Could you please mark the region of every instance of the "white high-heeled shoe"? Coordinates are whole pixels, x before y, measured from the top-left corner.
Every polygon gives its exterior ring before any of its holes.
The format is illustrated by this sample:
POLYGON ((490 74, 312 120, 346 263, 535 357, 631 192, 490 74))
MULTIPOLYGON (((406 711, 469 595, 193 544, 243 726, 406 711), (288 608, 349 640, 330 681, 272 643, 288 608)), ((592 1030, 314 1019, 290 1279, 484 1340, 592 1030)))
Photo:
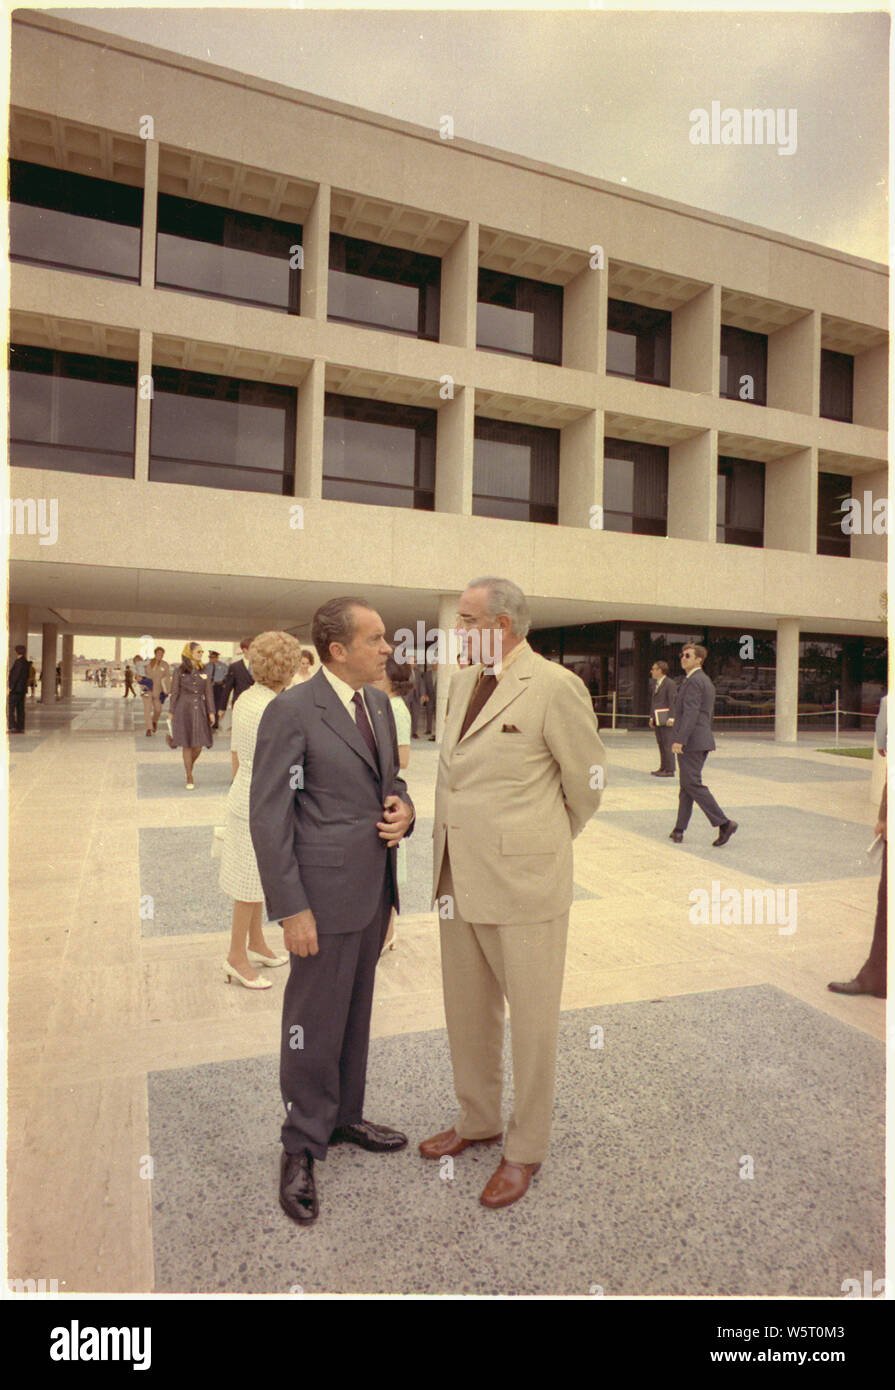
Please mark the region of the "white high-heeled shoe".
POLYGON ((290 958, 289 953, 277 954, 272 958, 264 955, 251 949, 247 949, 247 957, 251 963, 273 968, 286 964, 290 958))
POLYGON ((240 983, 248 989, 259 990, 268 989, 272 987, 271 982, 260 977, 254 980, 249 980, 242 976, 226 959, 222 966, 228 983, 234 978, 240 983))

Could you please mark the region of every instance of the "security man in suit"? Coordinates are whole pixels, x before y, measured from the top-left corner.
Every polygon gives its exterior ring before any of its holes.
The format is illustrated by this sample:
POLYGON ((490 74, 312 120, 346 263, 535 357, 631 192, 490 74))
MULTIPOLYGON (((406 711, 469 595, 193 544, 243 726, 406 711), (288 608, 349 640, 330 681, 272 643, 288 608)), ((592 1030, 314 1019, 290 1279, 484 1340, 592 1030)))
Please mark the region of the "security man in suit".
POLYGON ((380 616, 361 598, 337 598, 320 607, 313 619, 312 637, 322 664, 313 679, 284 690, 266 707, 258 728, 250 795, 250 828, 269 918, 280 919, 292 959, 283 1002, 280 1081, 287 1112, 282 1128, 280 1205, 293 1220, 308 1225, 320 1212, 312 1168, 332 1143, 348 1142, 373 1152, 402 1149, 408 1141, 402 1133, 364 1120, 363 1111, 374 975, 393 907, 399 911, 395 847, 412 826, 415 812, 399 769, 397 735, 389 698, 372 684, 383 676, 390 648, 380 616))
POLYGON ((8 677, 8 692, 7 711, 8 733, 25 733, 25 701, 31 669, 31 665, 27 658, 25 645, 15 645, 16 656, 9 670, 8 677))
POLYGON ((676 842, 681 842, 691 816, 693 803, 698 804, 710 822, 720 832, 713 845, 720 846, 726 843, 737 828, 737 823, 727 817, 701 779, 702 769, 709 752, 716 748, 711 729, 711 724, 715 695, 714 685, 702 669, 708 650, 699 644, 688 644, 683 648, 680 660, 685 676, 678 691, 674 709, 672 750, 678 757, 679 781, 679 804, 676 824, 669 837, 676 842))
POLYGON ((650 674, 654 684, 651 694, 650 715, 650 726, 654 729, 659 750, 660 767, 650 775, 672 778, 675 774, 674 756, 671 750, 673 732, 668 721, 672 718, 677 691, 677 685, 668 675, 668 663, 662 659, 653 663, 650 674))
POLYGON ((225 711, 232 692, 234 706, 240 695, 254 683, 246 663, 246 654, 251 643, 251 639, 243 639, 240 643, 242 656, 230 663, 223 685, 221 712, 225 711))
POLYGON ((419 1150, 429 1160, 457 1155, 474 1143, 498 1144, 502 1136, 501 1097, 505 998, 510 1007, 515 1107, 507 1128, 502 1160, 480 1196, 483 1206, 505 1207, 522 1197, 547 1154, 551 1124, 559 1014, 573 880, 572 842, 600 804, 605 756, 590 696, 577 675, 535 653, 525 639, 531 623, 526 597, 512 581, 487 576, 473 581, 460 598, 458 623, 480 645, 482 659, 453 676, 440 754, 435 807, 433 887, 439 908, 445 1010, 459 1113, 451 1128, 424 1141, 419 1150))

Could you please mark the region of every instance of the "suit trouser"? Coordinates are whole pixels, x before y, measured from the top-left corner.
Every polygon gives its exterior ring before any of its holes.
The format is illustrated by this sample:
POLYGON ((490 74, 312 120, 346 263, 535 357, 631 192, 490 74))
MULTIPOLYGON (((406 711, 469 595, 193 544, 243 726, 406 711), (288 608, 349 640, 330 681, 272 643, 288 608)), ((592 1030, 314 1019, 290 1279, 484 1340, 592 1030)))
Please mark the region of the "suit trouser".
POLYGON ((333 1129, 362 1120, 375 970, 384 940, 392 906, 391 878, 387 867, 373 916, 362 931, 318 935, 318 955, 303 957, 293 954, 284 995, 281 1040, 280 1084, 287 1113, 281 1132, 283 1147, 292 1154, 307 1149, 316 1159, 324 1159, 333 1129))
POLYGON ((682 831, 686 829, 689 822, 694 802, 700 807, 713 826, 721 826, 728 818, 718 805, 708 788, 702 783, 701 772, 708 754, 707 750, 690 752, 685 751, 677 755, 680 780, 679 805, 675 829, 682 831))
POLYGON ((25 723, 25 700, 26 692, 24 688, 20 690, 13 690, 8 693, 7 710, 7 722, 9 730, 24 731, 25 723))
POLYGON ((671 746, 674 740, 673 727, 654 725, 654 731, 658 745, 660 760, 660 770, 673 774, 675 770, 674 757, 671 746))
POLYGON ((515 1105, 506 1130, 503 1152, 509 1162, 539 1163, 547 1156, 552 1117, 559 1015, 569 917, 568 912, 546 922, 515 925, 468 923, 457 914, 449 858, 446 850, 437 895, 454 897, 454 917, 440 922, 441 952, 445 1009, 457 1099, 461 1108, 453 1129, 467 1140, 501 1134, 505 998, 510 1010, 515 1105))
POLYGON ((858 974, 857 978, 863 987, 884 994, 887 987, 887 843, 884 839, 883 848, 882 866, 879 887, 874 932, 869 956, 858 974))
POLYGON ((145 726, 147 730, 152 731, 153 725, 157 723, 161 715, 162 707, 159 696, 154 690, 148 693, 142 693, 145 726))

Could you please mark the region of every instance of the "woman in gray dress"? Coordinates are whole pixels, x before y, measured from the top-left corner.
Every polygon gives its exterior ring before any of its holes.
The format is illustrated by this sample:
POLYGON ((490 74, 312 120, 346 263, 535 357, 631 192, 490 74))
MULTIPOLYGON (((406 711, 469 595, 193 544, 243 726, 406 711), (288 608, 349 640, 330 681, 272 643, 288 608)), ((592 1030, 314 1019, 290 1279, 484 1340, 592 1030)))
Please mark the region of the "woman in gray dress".
POLYGON ((193 767, 203 747, 211 748, 213 744, 212 727, 215 715, 213 693, 211 683, 202 669, 204 652, 199 643, 192 642, 184 645, 181 664, 173 670, 169 710, 171 721, 171 732, 167 737, 168 747, 181 747, 186 775, 186 789, 193 789, 193 767))

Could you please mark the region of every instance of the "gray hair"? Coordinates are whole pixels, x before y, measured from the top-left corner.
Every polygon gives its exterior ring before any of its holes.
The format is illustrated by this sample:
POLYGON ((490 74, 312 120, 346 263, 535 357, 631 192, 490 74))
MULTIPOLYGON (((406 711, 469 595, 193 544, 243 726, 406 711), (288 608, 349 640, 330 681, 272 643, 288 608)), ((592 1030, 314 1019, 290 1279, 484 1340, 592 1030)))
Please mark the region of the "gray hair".
POLYGON ((510 618, 513 633, 520 638, 526 638, 531 625, 530 613, 526 597, 520 588, 511 580, 492 576, 476 578, 467 585, 467 589, 483 589, 487 592, 485 614, 493 620, 503 613, 510 618))

